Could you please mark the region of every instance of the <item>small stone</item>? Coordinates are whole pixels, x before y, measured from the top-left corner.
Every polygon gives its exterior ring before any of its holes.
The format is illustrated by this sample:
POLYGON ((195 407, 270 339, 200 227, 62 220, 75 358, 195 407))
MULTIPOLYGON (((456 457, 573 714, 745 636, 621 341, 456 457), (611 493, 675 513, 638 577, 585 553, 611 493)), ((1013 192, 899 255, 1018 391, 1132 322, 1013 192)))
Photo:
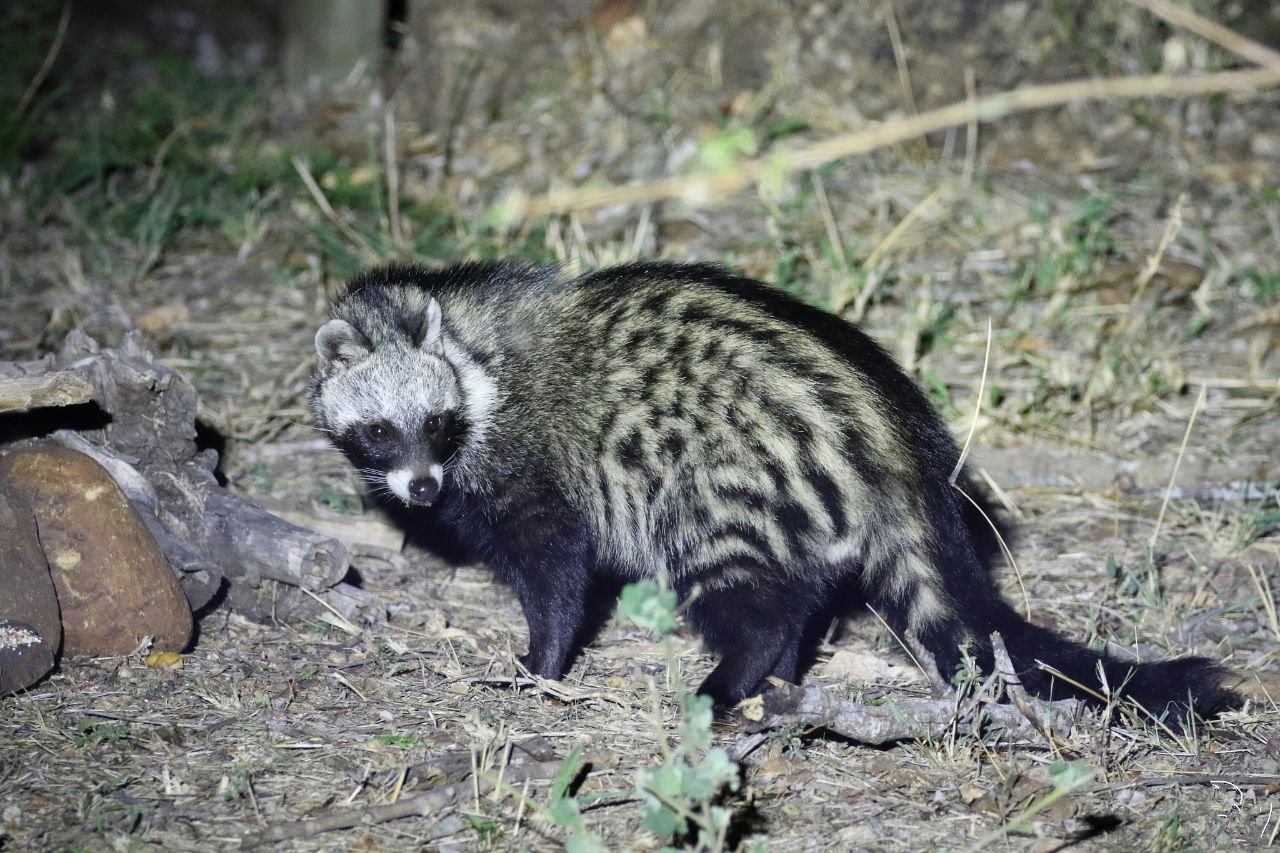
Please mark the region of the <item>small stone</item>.
POLYGON ((53 653, 49 646, 31 626, 12 620, 0 620, 0 696, 30 687, 52 670, 54 663, 53 653))
POLYGON ((46 559, 39 540, 35 516, 29 504, 16 489, 0 482, 0 551, 0 619, 19 620, 32 627, 54 654, 58 651, 62 640, 62 628, 57 596, 46 559))

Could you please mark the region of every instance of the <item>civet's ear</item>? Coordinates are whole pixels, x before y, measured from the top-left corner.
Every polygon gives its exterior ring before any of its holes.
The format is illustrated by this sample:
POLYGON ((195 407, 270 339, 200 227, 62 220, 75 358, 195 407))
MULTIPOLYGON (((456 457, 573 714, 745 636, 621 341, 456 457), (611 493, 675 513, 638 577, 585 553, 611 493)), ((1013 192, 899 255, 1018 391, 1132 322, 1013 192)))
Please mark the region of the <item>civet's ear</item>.
POLYGON ((371 346, 367 338, 351 324, 341 319, 332 319, 322 326, 316 334, 315 343, 322 370, 327 372, 349 368, 361 362, 371 354, 371 346))
POLYGON ((437 300, 433 297, 427 306, 418 337, 418 346, 424 352, 437 355, 443 355, 444 351, 442 333, 442 310, 437 300))

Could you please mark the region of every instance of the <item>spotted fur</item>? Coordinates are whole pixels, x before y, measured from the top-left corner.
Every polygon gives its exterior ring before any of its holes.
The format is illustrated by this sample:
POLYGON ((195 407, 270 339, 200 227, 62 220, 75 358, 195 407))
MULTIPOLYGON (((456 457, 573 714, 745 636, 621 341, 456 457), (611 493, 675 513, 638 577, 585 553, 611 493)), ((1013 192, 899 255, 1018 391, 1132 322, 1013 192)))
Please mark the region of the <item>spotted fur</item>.
POLYGON ((1043 659, 1082 685, 1098 685, 1097 667, 1149 708, 1213 706, 1221 699, 1219 669, 1199 658, 1136 666, 1105 658, 1029 624, 1000 599, 978 555, 959 494, 948 484, 958 449, 925 397, 877 344, 849 324, 764 286, 705 265, 626 265, 571 280, 548 268, 499 263, 446 269, 385 268, 355 279, 316 338, 320 361, 311 389, 314 418, 375 484, 411 504, 435 503, 436 519, 478 548, 498 574, 516 587, 531 631, 527 668, 549 678, 563 676, 580 644, 589 586, 598 575, 659 578, 693 601, 687 615, 723 659, 699 689, 724 704, 757 692, 770 674, 792 682, 800 678, 805 649, 843 596, 861 595, 897 630, 915 637, 948 676, 960 661, 960 644, 967 640, 989 661, 988 635, 999 629, 1029 687, 1043 695, 1074 693, 1075 687, 1051 681, 1034 663, 1043 659))

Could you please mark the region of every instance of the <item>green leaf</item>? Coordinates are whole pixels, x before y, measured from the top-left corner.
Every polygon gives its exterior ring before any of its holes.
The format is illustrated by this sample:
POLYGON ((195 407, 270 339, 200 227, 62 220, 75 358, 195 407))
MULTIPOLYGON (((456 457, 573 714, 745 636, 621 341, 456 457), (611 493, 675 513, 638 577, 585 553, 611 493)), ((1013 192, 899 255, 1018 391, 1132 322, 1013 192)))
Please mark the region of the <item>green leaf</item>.
POLYGON ((573 833, 566 841, 565 846, 566 853, 607 853, 607 848, 598 837, 584 832, 573 833))
POLYGON ((673 811, 655 799, 650 799, 642 804, 642 823, 646 829, 662 837, 667 837, 685 833, 687 829, 687 824, 685 820, 673 811))
POLYGON ((714 780, 717 788, 727 785, 731 790, 736 791, 739 785, 739 769, 737 764, 730 759, 726 751, 720 747, 709 751, 699 767, 700 773, 714 780))
POLYGON ((1052 764, 1049 769, 1050 775, 1054 782, 1055 787, 1065 792, 1073 791, 1091 782, 1095 771, 1089 764, 1080 761, 1066 762, 1059 761, 1052 764))
POLYGON ((734 168, 740 159, 744 156, 754 155, 758 149, 757 137, 750 128, 739 126, 731 126, 723 129, 702 143, 699 153, 699 165, 704 170, 712 172, 726 171, 734 168))
POLYGON ((674 632, 678 627, 675 611, 677 604, 677 595, 673 590, 661 589, 655 580, 644 580, 626 586, 622 591, 617 612, 620 617, 629 619, 637 625, 660 636, 674 632))
POLYGON ((676 800, 682 797, 684 793, 684 774, 679 766, 673 765, 664 765, 659 767, 642 771, 639 775, 637 784, 646 790, 656 793, 669 800, 676 800))
POLYGON ((708 696, 694 694, 684 694, 681 698, 682 726, 680 731, 681 739, 681 750, 685 752, 708 749, 711 744, 711 731, 713 719, 713 702, 708 696))
POLYGON ((667 806, 664 800, 678 802, 683 801, 684 775, 679 767, 668 765, 644 770, 636 776, 636 788, 642 799, 641 814, 644 826, 659 836, 670 836, 687 831, 687 824, 684 818, 667 806))
POLYGON ((690 800, 704 802, 711 801, 726 784, 736 791, 738 780, 737 767, 728 757, 724 750, 718 748, 708 753, 702 762, 690 770, 685 779, 684 786, 686 795, 690 800))
POLYGON ((377 735, 373 736, 372 740, 377 743, 386 746, 392 746, 408 748, 414 747, 422 745, 422 741, 411 736, 401 735, 391 735, 377 735))
POLYGON ((765 136, 769 141, 785 136, 810 130, 810 123, 802 117, 785 117, 770 125, 765 131, 765 136))
POLYGON ((568 787, 576 776, 582 760, 582 748, 574 747, 566 757, 564 762, 553 780, 550 790, 550 798, 553 803, 565 797, 568 787))
POLYGON ((547 810, 548 817, 558 825, 569 828, 577 828, 581 823, 581 815, 579 807, 575 799, 571 798, 561 798, 552 801, 547 810))

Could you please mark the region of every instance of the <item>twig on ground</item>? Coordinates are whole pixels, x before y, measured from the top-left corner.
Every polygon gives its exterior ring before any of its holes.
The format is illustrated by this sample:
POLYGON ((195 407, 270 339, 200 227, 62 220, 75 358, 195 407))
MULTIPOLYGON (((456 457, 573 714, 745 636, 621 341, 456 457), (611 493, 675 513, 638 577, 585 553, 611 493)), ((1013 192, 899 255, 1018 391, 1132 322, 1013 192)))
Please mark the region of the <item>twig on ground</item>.
MULTIPOLYGON (((939 678, 937 669, 931 655, 928 656, 928 668, 916 655, 917 644, 908 644, 904 637, 899 634, 880 614, 871 604, 867 603, 867 608, 884 628, 889 632, 911 659, 914 664, 925 678, 936 691, 937 687, 935 679, 939 678)), ((949 687, 945 689, 949 691, 949 687)))
POLYGON ((1188 774, 1141 778, 1122 782, 1109 783, 1083 789, 1084 792, 1101 791, 1110 791, 1141 787, 1186 786, 1208 784, 1224 784, 1239 787, 1280 785, 1280 775, 1263 775, 1205 774, 1188 774))
POLYGON ((949 696, 953 693, 952 687, 942 675, 940 670, 932 653, 909 632, 903 638, 904 645, 908 647, 911 655, 922 667, 924 673, 930 685, 932 694, 935 699, 939 699, 949 696))
POLYGON ((384 131, 383 136, 386 165, 386 177, 388 200, 388 217, 392 239, 397 249, 401 248, 405 243, 400 213, 399 189, 399 170, 397 153, 394 104, 389 98, 383 105, 384 131))
POLYGON ((1144 9, 1172 24, 1188 30, 1205 39, 1214 43, 1241 58, 1263 67, 1280 69, 1280 53, 1229 29, 1197 13, 1187 6, 1180 6, 1166 0, 1127 0, 1130 4, 1144 9))
POLYGON ((1193 405, 1174 465, 1169 478, 1168 484, 1148 545, 1149 549, 1154 549, 1172 494, 1176 482, 1177 474, 1183 460, 1191 433, 1198 415, 1205 405, 1207 388, 1201 385, 1200 391, 1193 405))
MULTIPOLYGON (((956 721, 954 699, 903 700, 884 705, 869 705, 841 698, 829 689, 818 686, 797 687, 779 686, 763 695, 762 717, 749 723, 751 730, 802 725, 820 726, 863 743, 877 745, 901 740, 944 736, 956 721)), ((958 721, 959 732, 973 732, 983 720, 1015 739, 1038 739, 1045 731, 1035 726, 1014 706, 985 704, 979 716, 958 721)), ((1069 734, 1080 705, 1075 699, 1050 702, 1029 699, 1039 717, 1050 730, 1061 736, 1069 734)))
POLYGON ((1033 701, 1020 680, 1001 635, 998 631, 991 634, 990 639, 996 670, 1013 704, 1036 729, 1044 734, 1049 741, 1050 748, 1056 750, 1056 745, 1053 739, 1053 731, 1045 726, 1036 709, 1033 701))
POLYGON ((300 157, 294 156, 291 162, 320 211, 361 253, 366 263, 376 263, 381 260, 381 256, 360 233, 338 215, 311 173, 309 165, 300 157))

